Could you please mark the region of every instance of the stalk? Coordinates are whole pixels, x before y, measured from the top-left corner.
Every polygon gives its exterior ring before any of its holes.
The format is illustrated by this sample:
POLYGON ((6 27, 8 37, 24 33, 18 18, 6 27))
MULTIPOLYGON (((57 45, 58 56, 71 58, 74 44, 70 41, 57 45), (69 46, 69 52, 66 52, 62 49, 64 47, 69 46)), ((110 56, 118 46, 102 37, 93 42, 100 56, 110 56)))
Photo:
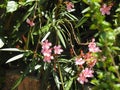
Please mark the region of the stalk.
POLYGON ((111 59, 112 59, 112 63, 115 68, 115 72, 118 78, 119 78, 119 83, 120 81, 120 75, 118 69, 117 70, 116 65, 113 57, 111 53, 107 47, 107 44, 106 47, 108 50, 108 54, 111 59))
POLYGON ((59 61, 58 63, 58 67, 60 78, 62 85, 62 89, 64 90, 64 85, 63 78, 60 66, 59 61))

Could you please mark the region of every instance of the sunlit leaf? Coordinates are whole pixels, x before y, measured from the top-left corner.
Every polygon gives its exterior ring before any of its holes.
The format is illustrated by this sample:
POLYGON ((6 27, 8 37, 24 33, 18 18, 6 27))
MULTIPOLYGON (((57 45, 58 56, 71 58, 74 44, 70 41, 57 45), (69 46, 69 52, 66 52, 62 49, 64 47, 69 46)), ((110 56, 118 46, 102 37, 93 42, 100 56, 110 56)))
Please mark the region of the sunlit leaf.
POLYGON ((118 68, 118 66, 109 66, 108 70, 112 72, 116 72, 116 71, 118 68))
POLYGON ((17 55, 13 57, 6 61, 8 62, 5 63, 9 63, 19 59, 23 57, 24 55, 25 54, 20 54, 18 55, 17 55))
POLYGON ((39 69, 41 66, 42 65, 37 65, 33 68, 35 68, 35 70, 39 69))
POLYGON ((0 47, 1 49, 4 45, 4 43, 0 37, 0 47))
POLYGON ((39 34, 44 33, 49 31, 51 24, 52 23, 48 24, 47 24, 44 26, 39 30, 39 34))
POLYGON ((73 80, 75 78, 70 78, 70 79, 66 84, 65 90, 70 90, 71 86, 72 86, 73 80))
POLYGON ((90 7, 88 7, 84 9, 81 13, 85 13, 89 11, 90 11, 90 7))
POLYGON ((111 49, 120 51, 120 47, 116 47, 115 46, 111 47, 111 49))
POLYGON ((56 85, 58 89, 59 90, 60 90, 60 86, 61 82, 60 83, 59 76, 58 77, 57 73, 53 72, 53 75, 56 85))
POLYGON ((50 34, 50 32, 48 32, 41 41, 41 42, 45 41, 50 34))
POLYGON ((91 80, 91 83, 94 85, 99 85, 99 80, 98 80, 94 78, 94 79, 91 80))
POLYGON ((116 35, 120 34, 120 27, 118 27, 114 30, 115 34, 116 35))
POLYGON ((12 51, 20 52, 24 51, 17 48, 2 48, 4 49, 0 49, 0 51, 12 51))
POLYGON ((69 13, 64 14, 72 20, 78 20, 75 16, 69 13))
POLYGON ((26 0, 26 2, 32 2, 37 0, 26 0))
POLYGON ((7 12, 13 12, 17 10, 18 6, 17 2, 13 1, 8 1, 7 6, 6 10, 7 8, 7 12))

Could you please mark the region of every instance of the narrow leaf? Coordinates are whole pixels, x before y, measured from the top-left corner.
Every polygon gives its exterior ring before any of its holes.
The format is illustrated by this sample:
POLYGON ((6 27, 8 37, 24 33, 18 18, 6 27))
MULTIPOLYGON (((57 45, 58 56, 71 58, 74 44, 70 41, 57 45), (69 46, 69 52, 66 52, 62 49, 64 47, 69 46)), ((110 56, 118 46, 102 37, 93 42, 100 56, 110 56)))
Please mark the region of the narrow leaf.
POLYGON ((8 63, 19 59, 23 57, 24 55, 25 54, 20 54, 18 55, 17 55, 9 59, 6 63, 8 63))
POLYGON ((58 76, 55 72, 53 72, 53 76, 57 87, 58 89, 59 90, 60 90, 60 85, 61 83, 58 76))
POLYGON ((88 17, 82 17, 78 22, 75 27, 76 28, 80 26, 87 21, 88 17))
POLYGON ((4 49, 0 49, 0 51, 17 51, 19 52, 24 51, 16 48, 2 48, 4 49))
POLYGON ((15 90, 22 81, 24 77, 23 74, 15 83, 11 90, 15 90))
POLYGON ((2 39, 0 39, 0 47, 1 49, 4 45, 4 41, 3 43, 2 39))
POLYGON ((69 78, 71 79, 67 82, 66 88, 65 86, 65 90, 70 90, 71 86, 73 82, 73 78, 69 78))
POLYGON ((88 7, 84 9, 81 13, 85 13, 89 11, 90 9, 90 7, 88 7))
POLYGON ((50 32, 48 32, 41 41, 41 42, 45 41, 50 34, 50 32))
POLYGON ((66 45, 63 37, 59 30, 57 30, 57 33, 61 42, 66 49, 66 45))

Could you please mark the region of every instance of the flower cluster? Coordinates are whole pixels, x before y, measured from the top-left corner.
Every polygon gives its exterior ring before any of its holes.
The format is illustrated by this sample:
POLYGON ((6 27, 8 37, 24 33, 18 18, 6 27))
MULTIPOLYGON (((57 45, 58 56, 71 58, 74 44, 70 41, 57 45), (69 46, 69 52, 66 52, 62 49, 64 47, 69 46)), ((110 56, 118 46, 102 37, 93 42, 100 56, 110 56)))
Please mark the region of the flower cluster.
MULTIPOLYGON (((52 55, 52 48, 50 48, 52 45, 53 44, 47 41, 49 40, 44 40, 46 41, 42 42, 42 48, 41 53, 42 53, 44 57, 43 61, 46 62, 50 63, 52 58, 53 60, 54 58, 52 55)), ((62 50, 60 45, 56 46, 56 44, 53 48, 54 52, 54 54, 61 54, 63 52, 63 48, 62 50)))
POLYGON ((93 77, 93 75, 94 71, 88 68, 84 68, 86 69, 82 70, 82 72, 80 73, 78 78, 77 79, 79 83, 84 84, 84 82, 88 82, 87 76, 88 77, 93 77))
POLYGON ((88 78, 87 80, 88 77, 93 77, 93 73, 94 71, 92 69, 95 65, 97 61, 97 58, 95 54, 94 56, 95 53, 100 52, 102 51, 99 49, 100 48, 96 46, 95 39, 91 39, 93 40, 89 43, 88 48, 89 48, 89 52, 85 54, 84 54, 82 50, 80 56, 78 56, 75 60, 75 64, 79 66, 81 70, 81 67, 83 69, 81 73, 79 75, 77 79, 79 83, 84 84, 84 82, 88 82, 88 78))

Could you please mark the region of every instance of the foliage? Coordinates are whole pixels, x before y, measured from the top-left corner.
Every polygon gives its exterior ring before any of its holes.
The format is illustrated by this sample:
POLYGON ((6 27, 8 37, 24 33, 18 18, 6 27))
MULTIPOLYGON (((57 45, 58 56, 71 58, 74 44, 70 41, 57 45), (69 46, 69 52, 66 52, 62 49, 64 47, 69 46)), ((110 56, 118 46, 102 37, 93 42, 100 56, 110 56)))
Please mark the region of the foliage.
POLYGON ((46 90, 50 88, 53 90, 74 90, 72 89, 78 90, 81 88, 83 89, 91 84, 93 90, 120 90, 120 73, 119 75, 120 68, 119 64, 120 56, 120 40, 119 42, 120 34, 120 5, 119 0, 73 0, 69 1, 65 0, 13 0, 15 1, 9 0, 2 0, 0 6, 0 40, 0 68, 3 65, 16 66, 15 61, 19 66, 23 65, 26 69, 24 69, 20 79, 16 83, 11 89, 14 90, 20 84, 24 77, 31 74, 35 72, 35 73, 42 83, 41 84, 41 90, 46 90), (4 57, 7 53, 8 57, 4 57), (12 64, 10 65, 6 63, 12 64))

